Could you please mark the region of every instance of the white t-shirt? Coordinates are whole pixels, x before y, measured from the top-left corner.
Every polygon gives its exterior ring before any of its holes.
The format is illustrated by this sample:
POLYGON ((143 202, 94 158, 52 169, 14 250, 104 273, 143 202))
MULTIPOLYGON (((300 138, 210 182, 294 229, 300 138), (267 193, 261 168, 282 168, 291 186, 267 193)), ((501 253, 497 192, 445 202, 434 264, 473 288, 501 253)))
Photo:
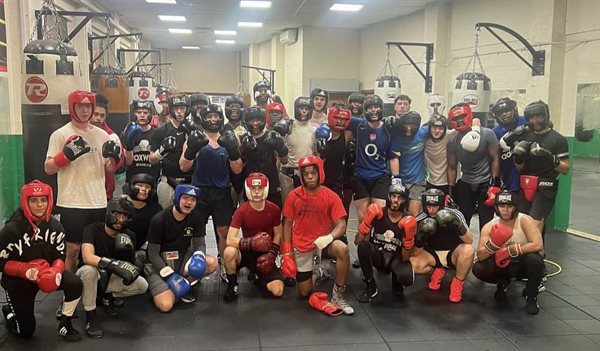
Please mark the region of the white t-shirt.
POLYGON ((448 130, 440 141, 435 142, 430 138, 428 138, 425 144, 425 151, 424 153, 428 174, 427 182, 433 185, 440 186, 448 185, 447 174, 447 145, 450 138, 456 131, 454 130, 448 130))
POLYGON ((109 140, 109 136, 102 128, 94 127, 86 132, 77 128, 70 122, 52 133, 49 142, 47 157, 52 157, 62 151, 66 140, 75 135, 81 136, 90 146, 92 150, 73 161, 67 166, 59 169, 57 175, 58 190, 57 199, 57 206, 68 208, 90 209, 103 208, 107 206, 105 186, 105 160, 102 156, 102 145, 109 140))
POLYGON ((298 164, 299 159, 305 156, 313 154, 314 147, 316 143, 315 134, 317 126, 309 122, 305 125, 302 125, 297 122, 293 122, 291 129, 291 134, 286 136, 286 145, 288 148, 289 152, 288 156, 289 160, 287 167, 291 166, 296 167, 298 164))

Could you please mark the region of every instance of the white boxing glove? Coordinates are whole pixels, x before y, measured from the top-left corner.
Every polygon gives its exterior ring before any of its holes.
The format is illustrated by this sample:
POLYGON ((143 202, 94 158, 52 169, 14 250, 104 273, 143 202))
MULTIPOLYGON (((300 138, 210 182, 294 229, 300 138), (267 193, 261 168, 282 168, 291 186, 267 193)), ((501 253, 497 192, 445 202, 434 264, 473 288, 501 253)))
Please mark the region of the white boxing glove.
POLYGON ((505 138, 510 132, 508 132, 502 136, 499 141, 499 146, 500 146, 502 151, 505 152, 510 150, 511 149, 509 145, 506 143, 505 138))
POLYGON ((480 135, 480 127, 478 126, 473 125, 470 131, 464 135, 460 142, 461 145, 463 149, 469 152, 474 152, 478 147, 480 143, 481 136, 480 135))
POLYGON ((327 234, 319 237, 314 241, 314 244, 321 250, 328 246, 334 239, 332 235, 331 234, 327 234))

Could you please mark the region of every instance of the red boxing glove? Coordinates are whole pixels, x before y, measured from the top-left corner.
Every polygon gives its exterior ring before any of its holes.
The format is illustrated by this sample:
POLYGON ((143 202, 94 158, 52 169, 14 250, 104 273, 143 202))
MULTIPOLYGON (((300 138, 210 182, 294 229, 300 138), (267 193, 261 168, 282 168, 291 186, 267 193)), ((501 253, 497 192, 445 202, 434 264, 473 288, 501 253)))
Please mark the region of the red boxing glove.
POLYGON ((49 270, 50 266, 46 260, 42 259, 37 259, 27 262, 23 262, 11 260, 7 261, 4 267, 3 273, 7 275, 24 279, 28 280, 32 282, 37 283, 39 277, 41 273, 49 270))
POLYGON ((323 292, 314 292, 309 298, 309 305, 318 311, 322 311, 331 316, 338 316, 343 313, 343 309, 338 305, 332 303, 328 301, 328 295, 323 292))
POLYGON ((489 207, 494 207, 495 203, 496 194, 500 193, 502 189, 499 187, 493 186, 489 186, 487 192, 487 197, 485 201, 484 202, 485 205, 489 207))
POLYGON ((511 261, 508 248, 504 247, 495 253, 495 263, 497 267, 502 268, 506 268, 510 265, 511 261))
POLYGON ((49 293, 57 290, 61 283, 65 265, 62 260, 55 260, 52 267, 48 270, 40 272, 38 282, 38 286, 43 292, 49 293))
POLYGON ((272 272, 275 267, 275 260, 276 256, 272 254, 274 253, 269 252, 264 254, 263 254, 257 258, 256 263, 256 267, 258 271, 262 274, 268 274, 272 272))
POLYGON ((487 253, 491 255, 495 254, 512 236, 513 232, 512 228, 500 223, 496 223, 491 227, 490 234, 490 239, 485 243, 484 248, 487 253))
POLYGON ((282 257, 281 270, 284 276, 291 279, 295 278, 297 271, 297 267, 292 249, 292 242, 284 242, 282 249, 283 254, 282 257))
POLYGON ((373 220, 376 218, 381 219, 383 216, 383 209, 378 205, 373 203, 369 205, 366 211, 362 222, 360 223, 359 230, 362 234, 366 235, 370 232, 373 220))
POLYGON ((403 229, 405 234, 402 243, 403 249, 409 250, 413 248, 414 244, 414 239, 416 235, 417 229, 417 222, 415 217, 411 216, 404 216, 398 223, 398 228, 403 229))
POLYGON ((272 237, 268 233, 264 232, 260 232, 249 238, 241 238, 239 245, 241 251, 267 252, 271 249, 272 237))

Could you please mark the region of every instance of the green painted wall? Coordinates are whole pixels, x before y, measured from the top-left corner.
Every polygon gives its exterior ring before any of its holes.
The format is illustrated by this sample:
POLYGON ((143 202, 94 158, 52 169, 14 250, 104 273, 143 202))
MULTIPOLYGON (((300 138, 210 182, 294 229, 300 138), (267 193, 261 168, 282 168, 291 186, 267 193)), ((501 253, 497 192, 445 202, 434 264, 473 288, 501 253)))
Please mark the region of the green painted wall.
POLYGON ((19 201, 19 191, 23 184, 24 178, 22 135, 0 135, 0 223, 4 223, 4 221, 16 208, 20 206, 19 201))
POLYGON ((590 141, 586 142, 581 142, 574 138, 574 143, 572 155, 574 156, 587 157, 600 157, 600 131, 595 129, 593 137, 590 141))

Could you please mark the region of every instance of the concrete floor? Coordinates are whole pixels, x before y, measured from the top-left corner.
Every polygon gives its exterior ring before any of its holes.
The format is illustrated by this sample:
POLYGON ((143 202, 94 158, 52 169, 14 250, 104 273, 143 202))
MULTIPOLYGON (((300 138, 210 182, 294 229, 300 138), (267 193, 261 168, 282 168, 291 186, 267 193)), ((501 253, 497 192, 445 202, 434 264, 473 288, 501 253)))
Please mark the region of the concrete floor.
POLYGON ((574 158, 572 165, 573 177, 570 207, 569 228, 571 228, 591 234, 600 235, 600 158, 574 158))

